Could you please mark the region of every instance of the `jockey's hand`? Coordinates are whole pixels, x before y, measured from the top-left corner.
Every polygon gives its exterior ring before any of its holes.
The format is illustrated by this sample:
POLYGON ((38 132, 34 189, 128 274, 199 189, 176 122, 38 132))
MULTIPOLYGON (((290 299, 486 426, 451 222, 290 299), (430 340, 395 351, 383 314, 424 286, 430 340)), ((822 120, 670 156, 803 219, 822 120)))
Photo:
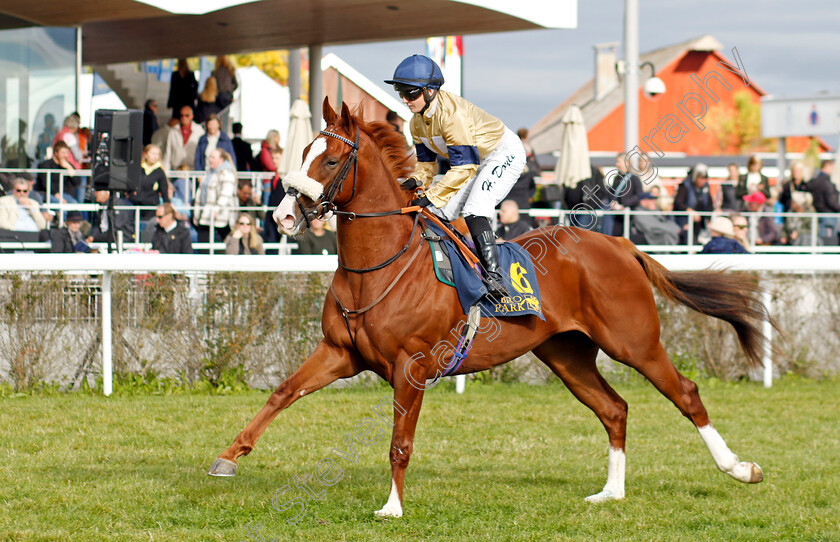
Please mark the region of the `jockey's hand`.
POLYGON ((414 177, 410 177, 401 183, 402 188, 407 191, 412 191, 422 186, 422 184, 419 180, 414 177))
POLYGON ((415 206, 426 207, 430 205, 431 205, 431 203, 429 199, 424 195, 424 196, 415 199, 411 201, 411 206, 415 206))

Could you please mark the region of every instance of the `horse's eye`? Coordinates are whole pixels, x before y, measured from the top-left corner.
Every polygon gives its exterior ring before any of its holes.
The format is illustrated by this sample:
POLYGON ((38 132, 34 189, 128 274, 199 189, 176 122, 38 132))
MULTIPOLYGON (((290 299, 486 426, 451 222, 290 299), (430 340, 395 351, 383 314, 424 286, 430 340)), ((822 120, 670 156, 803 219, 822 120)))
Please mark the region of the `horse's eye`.
POLYGON ((335 167, 338 163, 338 161, 336 160, 329 159, 326 161, 326 165, 329 167, 335 167))

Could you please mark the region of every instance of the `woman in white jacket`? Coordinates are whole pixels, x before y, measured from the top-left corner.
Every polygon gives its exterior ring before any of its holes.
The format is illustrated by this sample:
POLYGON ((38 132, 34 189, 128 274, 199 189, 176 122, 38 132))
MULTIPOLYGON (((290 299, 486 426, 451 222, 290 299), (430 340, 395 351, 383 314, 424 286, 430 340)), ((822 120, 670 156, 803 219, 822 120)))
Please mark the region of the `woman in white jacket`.
POLYGON ((237 199, 236 195, 237 181, 236 173, 231 156, 224 150, 217 148, 210 153, 208 160, 208 168, 198 187, 195 203, 196 210, 193 216, 198 236, 198 242, 221 242, 235 226, 237 215, 237 199), (213 239, 209 236, 212 224, 215 234, 213 239))

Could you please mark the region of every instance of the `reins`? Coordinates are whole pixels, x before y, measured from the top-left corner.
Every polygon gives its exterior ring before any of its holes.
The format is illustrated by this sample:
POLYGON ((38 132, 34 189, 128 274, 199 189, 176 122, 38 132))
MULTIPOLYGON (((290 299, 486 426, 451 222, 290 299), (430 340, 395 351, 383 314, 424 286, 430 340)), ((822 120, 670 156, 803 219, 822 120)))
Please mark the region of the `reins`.
MULTIPOLYGON (((412 212, 416 214, 407 243, 394 255, 377 265, 367 268, 348 268, 339 259, 338 263, 341 268, 349 272, 360 274, 382 269, 393 263, 408 250, 414 238, 421 215, 443 229, 453 240, 467 260, 474 267, 478 260, 465 244, 444 225, 441 220, 425 208, 418 206, 411 206, 389 211, 365 213, 348 212, 337 209, 335 199, 342 190, 351 168, 353 169, 353 185, 350 200, 355 196, 358 176, 358 157, 360 134, 358 126, 354 141, 335 133, 323 129, 320 134, 340 140, 350 146, 352 150, 339 171, 330 183, 314 207, 308 211, 303 207, 297 190, 291 189, 286 192, 294 199, 309 227, 309 216, 320 220, 329 213, 345 216, 351 221, 360 218, 373 218, 407 214, 412 212)), ((387 287, 374 301, 359 309, 348 309, 341 302, 331 283, 330 291, 338 306, 343 317, 354 348, 358 349, 349 321, 349 317, 367 312, 383 300, 396 285, 419 255, 424 245, 422 241, 418 243, 417 249, 405 265, 387 287)))

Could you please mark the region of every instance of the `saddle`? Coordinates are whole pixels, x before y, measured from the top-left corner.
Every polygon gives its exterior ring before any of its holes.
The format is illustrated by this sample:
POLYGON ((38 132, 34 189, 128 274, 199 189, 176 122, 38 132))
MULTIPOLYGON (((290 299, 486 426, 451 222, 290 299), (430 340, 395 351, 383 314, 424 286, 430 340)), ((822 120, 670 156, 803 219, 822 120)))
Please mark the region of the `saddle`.
POLYGON ((508 316, 535 315, 544 320, 541 309, 538 279, 529 253, 516 243, 503 243, 498 246, 500 264, 506 284, 512 295, 498 299, 492 299, 485 296, 487 290, 480 273, 477 256, 471 250, 472 242, 468 240, 450 224, 438 220, 424 222, 424 237, 431 245, 435 274, 439 281, 456 289, 464 314, 469 314, 473 305, 481 305, 481 311, 487 316, 499 317, 508 316))

